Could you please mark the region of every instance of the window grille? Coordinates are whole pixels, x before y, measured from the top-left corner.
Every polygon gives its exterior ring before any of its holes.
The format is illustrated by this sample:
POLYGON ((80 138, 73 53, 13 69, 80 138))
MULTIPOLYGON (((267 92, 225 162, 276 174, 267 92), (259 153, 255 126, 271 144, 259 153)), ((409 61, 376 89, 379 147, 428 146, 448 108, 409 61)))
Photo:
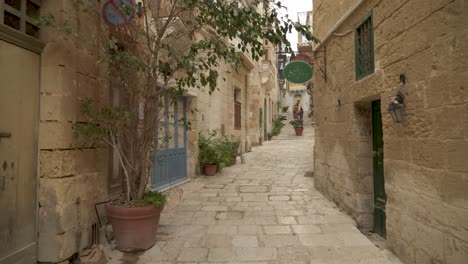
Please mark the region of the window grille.
POLYGON ((39 38, 39 33, 40 29, 37 25, 35 20, 40 14, 40 0, 0 0, 0 23, 24 33, 35 38, 39 38))
POLYGON ((355 34, 355 54, 356 76, 356 80, 361 79, 373 73, 374 73, 374 48, 372 15, 370 13, 364 20, 356 29, 355 34))

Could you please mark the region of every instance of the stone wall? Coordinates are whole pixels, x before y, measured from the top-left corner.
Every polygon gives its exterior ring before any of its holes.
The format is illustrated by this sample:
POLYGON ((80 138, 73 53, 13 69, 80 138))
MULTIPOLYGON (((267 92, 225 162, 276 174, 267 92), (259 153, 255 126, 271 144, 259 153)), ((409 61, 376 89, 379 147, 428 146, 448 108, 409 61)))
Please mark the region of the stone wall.
MULTIPOLYGON (((267 99, 267 114, 268 112, 267 124, 268 132, 272 129, 273 120, 277 114, 278 89, 276 71, 276 56, 270 56, 268 60, 272 68, 267 70, 274 74, 269 75, 270 80, 269 84, 274 86, 268 87, 262 82, 263 60, 257 62, 245 57, 244 62, 240 68, 236 70, 232 65, 221 64, 219 68, 218 89, 209 95, 207 88, 195 91, 196 96, 191 100, 196 103, 192 104, 193 109, 196 109, 196 126, 192 126, 192 130, 205 133, 209 131, 216 130, 222 134, 233 139, 240 140, 241 144, 241 152, 245 152, 250 151, 250 146, 260 144, 260 137, 263 137, 263 127, 259 123, 259 110, 264 108, 264 100, 267 99), (239 89, 242 106, 241 123, 243 127, 239 130, 234 128, 234 89, 239 89)), ((274 53, 274 46, 265 46, 270 50, 270 55, 274 53)))
POLYGON ((276 48, 270 43, 265 43, 265 50, 270 54, 259 61, 254 63, 255 67, 251 72, 249 80, 249 123, 249 133, 253 145, 257 145, 266 139, 264 136, 264 129, 265 123, 264 116, 264 112, 267 111, 266 126, 267 133, 272 131, 274 121, 278 114, 278 103, 280 100, 280 95, 277 74, 277 67, 276 48), (262 117, 260 117, 260 109, 262 109, 262 117))
MULTIPOLYGON (((85 97, 90 96, 104 102, 108 100, 107 70, 103 67, 98 67, 96 63, 96 51, 85 45, 70 39, 63 35, 46 28, 43 32, 43 41, 47 44, 42 54, 39 144, 40 173, 39 190, 38 257, 40 262, 60 262, 70 257, 80 249, 89 246, 91 241, 91 226, 98 222, 93 204, 107 200, 107 150, 98 149, 76 150, 72 148, 73 139, 72 124, 81 118, 79 112, 79 101, 85 97)), ((59 23, 63 21, 63 14, 60 10, 69 10, 73 13, 72 1, 42 1, 42 14, 53 14, 59 23)), ((81 36, 91 36, 97 27, 83 14, 79 14, 76 19, 69 18, 72 26, 81 36)))
MULTIPOLYGON (((359 226, 364 229, 373 229, 373 182, 371 113, 370 108, 371 101, 380 99, 382 104, 385 188, 387 196, 386 214, 387 244, 405 263, 465 263, 468 258, 468 167, 468 22, 468 2, 461 0, 428 1, 424 0, 375 1, 369 0, 347 19, 331 38, 325 43, 327 55, 327 81, 316 73, 314 79, 314 99, 316 123, 315 166, 316 186, 355 218, 359 226), (359 81, 355 80, 354 28, 369 11, 373 11, 375 72, 359 81), (405 96, 405 117, 403 123, 394 123, 385 107, 398 90, 399 76, 402 72, 407 78, 407 84, 401 88, 405 96), (339 108, 336 104, 338 99, 342 102, 339 108)), ((314 30, 319 39, 324 37, 347 10, 358 1, 340 1, 314 1, 314 30)))
POLYGON ((196 105, 192 105, 197 109, 197 125, 195 129, 200 132, 205 133, 215 130, 220 134, 240 140, 244 146, 246 141, 245 112, 246 105, 245 101, 247 88, 245 85, 245 79, 248 74, 249 68, 241 67, 238 72, 230 65, 223 64, 218 69, 219 75, 217 89, 210 94, 208 88, 203 88, 197 91, 196 101, 196 105), (242 106, 242 128, 238 130, 234 128, 234 89, 239 89, 242 106))

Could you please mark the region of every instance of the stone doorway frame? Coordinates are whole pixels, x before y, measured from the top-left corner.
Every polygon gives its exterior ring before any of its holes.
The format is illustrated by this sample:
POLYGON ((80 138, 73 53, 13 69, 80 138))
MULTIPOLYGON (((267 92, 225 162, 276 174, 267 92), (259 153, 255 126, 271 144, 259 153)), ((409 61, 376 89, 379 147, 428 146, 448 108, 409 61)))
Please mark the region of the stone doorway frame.
POLYGON ((358 144, 357 162, 356 166, 357 170, 357 176, 354 180, 355 192, 356 192, 355 205, 353 212, 353 217, 356 221, 358 225, 358 228, 364 232, 371 232, 374 228, 374 187, 372 137, 372 101, 379 100, 380 96, 379 95, 365 98, 355 102, 354 106, 355 118, 355 127, 358 132, 358 136, 357 140, 358 144))

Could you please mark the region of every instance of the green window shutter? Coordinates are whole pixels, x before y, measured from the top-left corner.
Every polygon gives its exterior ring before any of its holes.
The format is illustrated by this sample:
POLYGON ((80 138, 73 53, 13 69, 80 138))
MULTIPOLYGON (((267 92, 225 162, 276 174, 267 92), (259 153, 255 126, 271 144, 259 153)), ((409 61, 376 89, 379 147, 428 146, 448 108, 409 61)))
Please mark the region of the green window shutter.
POLYGON ((356 80, 361 79, 373 73, 374 73, 374 39, 373 32, 372 13, 369 13, 360 24, 356 27, 355 34, 355 68, 356 80))

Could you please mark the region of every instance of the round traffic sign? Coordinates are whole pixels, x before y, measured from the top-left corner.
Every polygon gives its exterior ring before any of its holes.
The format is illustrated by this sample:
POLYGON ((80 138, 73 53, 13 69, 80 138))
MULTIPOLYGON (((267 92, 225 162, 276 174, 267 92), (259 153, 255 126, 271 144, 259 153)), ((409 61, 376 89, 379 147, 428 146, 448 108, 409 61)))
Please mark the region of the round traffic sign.
POLYGON ((135 3, 134 0, 110 0, 104 4, 102 11, 103 17, 107 24, 112 27, 117 27, 125 25, 133 18, 135 12, 134 7, 135 3))

